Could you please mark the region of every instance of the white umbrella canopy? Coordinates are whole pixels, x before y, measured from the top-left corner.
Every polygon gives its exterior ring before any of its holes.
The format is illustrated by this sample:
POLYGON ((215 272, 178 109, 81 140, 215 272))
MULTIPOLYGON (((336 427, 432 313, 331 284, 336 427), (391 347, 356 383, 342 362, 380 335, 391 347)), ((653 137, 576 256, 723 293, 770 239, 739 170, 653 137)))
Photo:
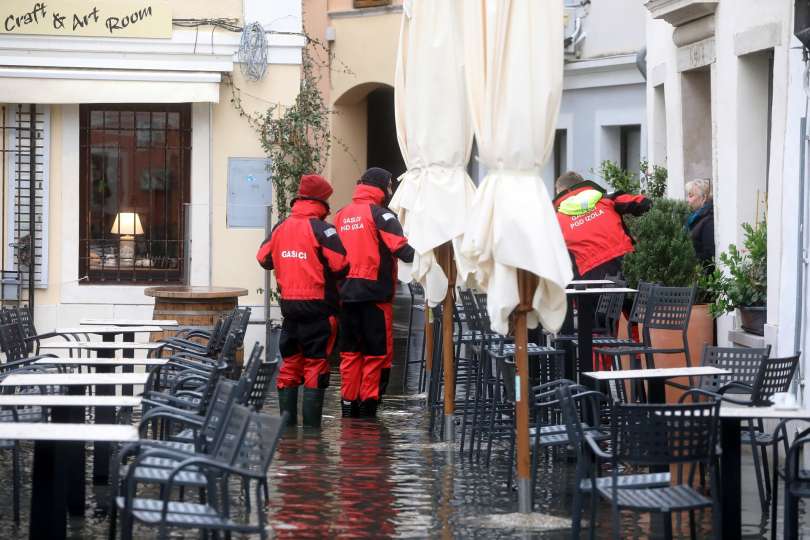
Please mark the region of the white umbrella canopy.
POLYGON ((400 264, 400 279, 409 282, 412 278, 424 284, 426 298, 432 307, 445 300, 449 281, 435 258, 433 250, 449 241, 453 242, 457 266, 462 273, 472 272, 471 263, 458 257, 462 236, 476 189, 466 171, 472 143, 473 133, 465 87, 463 43, 461 20, 463 0, 405 0, 395 78, 395 108, 397 132, 400 149, 408 170, 401 177, 401 183, 389 206, 397 213, 410 243, 416 251, 413 266, 400 264))
MULTIPOLYGON (((548 194, 541 178, 541 171, 552 150, 562 91, 563 65, 563 6, 561 0, 471 0, 464 5, 465 71, 471 111, 481 160, 488 173, 476 194, 462 246, 462 255, 476 262, 475 279, 480 288, 488 292, 488 308, 493 330, 505 335, 509 327, 509 316, 519 304, 517 269, 523 269, 539 277, 539 284, 534 292, 526 323, 533 329, 540 321, 547 330, 558 331, 563 322, 567 307, 565 288, 573 277, 570 259, 548 194)), ((471 276, 461 268, 462 278, 471 276)))

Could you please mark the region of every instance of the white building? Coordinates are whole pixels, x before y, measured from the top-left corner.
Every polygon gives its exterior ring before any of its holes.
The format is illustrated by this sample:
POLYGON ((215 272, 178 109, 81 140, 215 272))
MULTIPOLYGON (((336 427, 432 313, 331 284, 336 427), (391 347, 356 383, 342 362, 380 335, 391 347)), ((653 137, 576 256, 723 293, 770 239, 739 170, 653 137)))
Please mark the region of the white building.
MULTIPOLYGON (((768 225, 768 284, 767 317, 764 339, 737 330, 733 315, 718 320, 718 343, 736 343, 751 346, 770 344, 777 356, 810 349, 807 333, 806 263, 799 255, 807 245, 807 235, 800 224, 807 223, 807 196, 805 126, 808 99, 802 88, 804 68, 801 45, 793 35, 793 0, 647 0, 647 57, 648 145, 651 161, 669 169, 669 195, 682 198, 684 182, 696 177, 712 177, 715 197, 715 234, 718 254, 731 243, 741 244, 743 236, 740 224, 766 217, 768 225)), ((800 380, 804 388, 808 364, 805 354, 800 380)))
POLYGON ((636 0, 596 0, 592 1, 566 0, 566 61, 564 75, 564 88, 557 128, 554 152, 546 167, 544 177, 551 189, 555 177, 567 170, 576 170, 586 177, 601 181, 596 174, 602 161, 611 160, 628 170, 638 171, 638 162, 646 156, 645 82, 637 63, 645 44, 646 15, 643 6, 636 0))

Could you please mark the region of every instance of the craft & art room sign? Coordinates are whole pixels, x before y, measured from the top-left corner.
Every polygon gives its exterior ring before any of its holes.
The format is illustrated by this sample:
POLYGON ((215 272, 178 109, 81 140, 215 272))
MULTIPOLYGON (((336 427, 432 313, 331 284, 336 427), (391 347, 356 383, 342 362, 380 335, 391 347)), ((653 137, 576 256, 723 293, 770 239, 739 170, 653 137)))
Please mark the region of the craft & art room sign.
POLYGON ((0 0, 0 34, 27 34, 32 35, 159 38, 171 38, 172 28, 171 8, 166 0, 46 0, 42 1, 24 0, 0 0))

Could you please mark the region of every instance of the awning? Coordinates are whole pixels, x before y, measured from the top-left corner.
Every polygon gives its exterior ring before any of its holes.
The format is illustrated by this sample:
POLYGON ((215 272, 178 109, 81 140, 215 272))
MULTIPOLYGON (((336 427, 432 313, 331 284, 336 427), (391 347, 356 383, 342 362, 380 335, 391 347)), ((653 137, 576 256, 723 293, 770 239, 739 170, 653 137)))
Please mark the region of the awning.
POLYGON ((221 77, 219 73, 203 72, 144 71, 136 70, 107 70, 0 67, 0 102, 11 103, 55 104, 104 103, 158 103, 219 102, 221 77))

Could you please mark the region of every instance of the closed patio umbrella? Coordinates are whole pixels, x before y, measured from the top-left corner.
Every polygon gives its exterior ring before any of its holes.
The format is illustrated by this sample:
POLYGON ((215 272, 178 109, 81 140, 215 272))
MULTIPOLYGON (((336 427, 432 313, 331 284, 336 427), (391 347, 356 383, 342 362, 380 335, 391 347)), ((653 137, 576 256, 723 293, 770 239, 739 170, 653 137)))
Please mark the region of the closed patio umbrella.
MULTIPOLYGON (((401 183, 389 206, 398 213, 410 243, 416 252, 412 268, 401 264, 400 277, 404 281, 417 280, 423 284, 428 305, 435 306, 443 302, 443 355, 444 361, 446 438, 453 440, 454 389, 453 375, 452 310, 454 305, 453 288, 455 273, 454 253, 458 255, 468 211, 474 197, 475 187, 466 171, 473 137, 463 70, 463 40, 461 26, 462 0, 408 0, 404 6, 395 78, 395 108, 397 132, 400 149, 408 170, 401 176, 401 183)), ((458 268, 465 274, 473 270, 464 260, 458 260, 458 268)))
POLYGON ((493 330, 506 335, 513 315, 518 373, 516 384, 519 507, 521 512, 531 511, 528 463, 528 418, 527 327, 536 327, 539 321, 546 329, 557 332, 562 324, 567 308, 565 288, 573 276, 570 259, 548 194, 541 178, 541 171, 552 150, 562 91, 563 65, 563 6, 561 0, 472 0, 464 4, 465 71, 471 111, 481 160, 488 173, 477 192, 462 245, 462 254, 476 262, 475 279, 488 294, 488 308, 493 330))

